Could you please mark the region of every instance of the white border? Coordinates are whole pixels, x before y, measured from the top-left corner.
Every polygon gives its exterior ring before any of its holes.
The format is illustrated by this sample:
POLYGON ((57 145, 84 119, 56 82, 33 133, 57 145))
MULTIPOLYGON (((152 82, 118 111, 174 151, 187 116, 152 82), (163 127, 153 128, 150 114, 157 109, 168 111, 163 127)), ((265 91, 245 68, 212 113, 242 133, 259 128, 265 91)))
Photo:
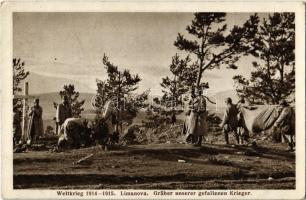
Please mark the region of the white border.
MULTIPOLYGON (((12 126, 12 72, 11 67, 12 55, 12 13, 15 12, 193 12, 200 11, 245 12, 296 12, 296 115, 296 128, 297 132, 296 147, 296 190, 247 190, 252 192, 252 196, 243 197, 235 196, 214 196, 214 198, 231 199, 231 198, 240 199, 303 199, 305 194, 305 92, 305 21, 304 4, 301 2, 242 2, 198 2, 194 1, 166 2, 157 1, 153 2, 148 1, 144 2, 135 1, 123 2, 114 1, 110 2, 102 2, 92 1, 88 2, 72 1, 65 1, 61 2, 57 1, 52 2, 48 1, 26 1, 22 2, 2 2, 0 11, 1 33, 0 61, 2 88, 2 106, 1 110, 2 128, 1 134, 2 138, 2 194, 4 198, 16 199, 23 198, 39 199, 52 198, 60 198, 56 194, 55 190, 13 190, 12 143, 12 138, 11 134, 12 126)), ((142 199, 178 199, 179 197, 170 197, 154 196, 152 195, 148 197, 142 197, 142 199)), ((211 199, 213 196, 207 196, 199 197, 193 196, 194 199, 211 199)), ((119 195, 113 198, 106 196, 104 197, 108 199, 127 199, 119 195)), ((97 199, 104 198, 100 195, 97 199)), ((147 191, 153 193, 152 189, 147 191)), ((95 198, 93 197, 86 197, 89 199, 95 198)), ((180 199, 184 199, 187 197, 180 197, 180 199)), ((192 190, 196 192, 201 190, 192 190)), ((70 196, 65 199, 71 199, 70 196)))

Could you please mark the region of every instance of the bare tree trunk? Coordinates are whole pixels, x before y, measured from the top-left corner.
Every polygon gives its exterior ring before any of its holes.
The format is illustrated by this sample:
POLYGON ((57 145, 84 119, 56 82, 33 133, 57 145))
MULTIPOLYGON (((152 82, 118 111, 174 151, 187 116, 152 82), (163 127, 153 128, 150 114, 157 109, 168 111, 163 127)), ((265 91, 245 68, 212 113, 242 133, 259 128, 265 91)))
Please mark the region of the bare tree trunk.
POLYGON ((201 82, 201 78, 203 73, 203 61, 201 58, 200 62, 198 74, 196 85, 197 88, 199 88, 201 82))
POLYGON ((118 105, 117 110, 117 115, 116 119, 117 118, 116 122, 117 126, 117 130, 119 134, 120 115, 121 106, 120 103, 120 92, 121 88, 119 87, 121 87, 120 83, 121 79, 121 74, 119 71, 118 84, 119 82, 117 93, 117 107, 118 105))

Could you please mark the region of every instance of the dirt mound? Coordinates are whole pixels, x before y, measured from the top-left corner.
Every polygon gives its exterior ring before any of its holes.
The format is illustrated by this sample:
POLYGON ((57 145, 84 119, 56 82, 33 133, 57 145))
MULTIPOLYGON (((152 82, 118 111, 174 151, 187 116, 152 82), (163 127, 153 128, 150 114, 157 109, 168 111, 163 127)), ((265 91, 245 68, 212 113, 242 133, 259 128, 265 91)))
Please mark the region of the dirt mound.
MULTIPOLYGON (((182 131, 183 121, 179 121, 175 124, 167 123, 162 123, 157 126, 148 126, 144 124, 137 125, 133 124, 126 128, 120 139, 121 143, 125 145, 138 144, 149 144, 172 143, 178 143, 183 142, 182 131)), ((222 130, 219 125, 221 122, 220 118, 214 114, 209 114, 207 119, 208 123, 208 133, 209 137, 215 137, 221 134, 222 130)))
POLYGON ((176 124, 172 125, 162 125, 158 127, 154 128, 149 128, 136 125, 133 125, 127 128, 124 132, 120 140, 122 144, 130 145, 131 144, 150 144, 171 143, 177 143, 181 141, 181 133, 182 125, 180 124, 176 124))

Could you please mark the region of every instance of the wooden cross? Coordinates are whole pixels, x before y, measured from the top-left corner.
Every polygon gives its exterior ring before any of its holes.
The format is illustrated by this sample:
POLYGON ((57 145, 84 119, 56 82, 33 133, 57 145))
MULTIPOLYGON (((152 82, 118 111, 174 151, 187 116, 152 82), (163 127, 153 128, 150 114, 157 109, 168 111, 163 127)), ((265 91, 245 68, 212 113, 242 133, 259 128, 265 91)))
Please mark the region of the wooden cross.
POLYGON ((21 140, 24 144, 26 142, 27 138, 27 126, 28 120, 27 109, 28 99, 32 99, 36 97, 28 95, 29 91, 28 82, 25 82, 24 89, 24 95, 14 95, 14 98, 17 99, 22 99, 23 101, 23 109, 22 126, 22 133, 21 140))

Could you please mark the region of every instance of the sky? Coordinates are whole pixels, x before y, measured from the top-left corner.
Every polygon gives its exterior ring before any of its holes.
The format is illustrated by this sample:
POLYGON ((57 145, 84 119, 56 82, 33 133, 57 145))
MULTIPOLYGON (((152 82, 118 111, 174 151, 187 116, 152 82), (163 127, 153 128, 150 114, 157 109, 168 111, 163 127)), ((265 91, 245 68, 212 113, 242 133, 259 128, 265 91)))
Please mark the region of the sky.
MULTIPOLYGON (((190 24, 193 17, 193 13, 13 13, 13 55, 25 61, 27 70, 45 76, 67 78, 77 81, 87 86, 92 93, 96 91, 96 79, 106 80, 106 71, 102 62, 103 54, 107 55, 110 61, 121 69, 126 68, 130 70, 132 74, 138 73, 142 79, 139 85, 139 93, 150 88, 153 95, 161 95, 161 89, 160 84, 162 77, 170 75, 169 68, 172 56, 176 53, 182 53, 173 45, 178 33, 188 36, 186 26, 190 24)), ((238 73, 248 77, 252 69, 251 64, 254 58, 250 56, 239 59, 239 70, 226 69, 223 65, 220 69, 205 71, 202 79, 209 82, 210 86, 209 93, 214 93, 233 89, 233 82, 232 77, 238 73)), ((229 29, 236 25, 242 25, 252 13, 227 13, 226 20, 229 29)), ((51 89, 47 83, 43 83, 47 93, 51 89)), ((266 13, 259 16, 266 16, 266 13)))

